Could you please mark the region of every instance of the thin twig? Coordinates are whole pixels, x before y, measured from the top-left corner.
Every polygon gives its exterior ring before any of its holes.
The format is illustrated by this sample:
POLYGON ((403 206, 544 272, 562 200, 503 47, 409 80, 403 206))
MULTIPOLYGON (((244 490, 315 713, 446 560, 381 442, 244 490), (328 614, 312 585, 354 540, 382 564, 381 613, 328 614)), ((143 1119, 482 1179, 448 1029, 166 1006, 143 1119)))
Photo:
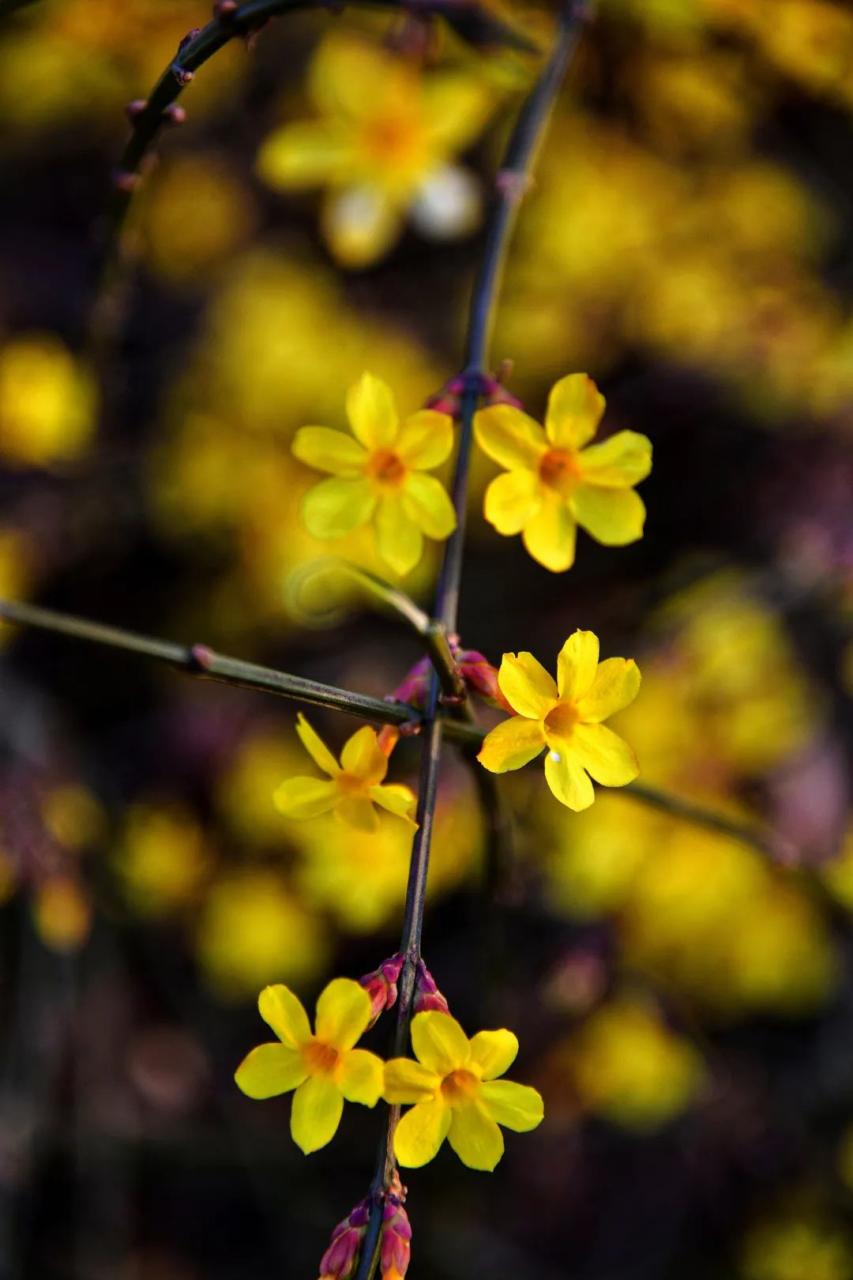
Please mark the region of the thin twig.
MULTIPOLYGON (((393 725, 416 724, 423 719, 421 711, 408 704, 375 698, 218 653, 204 644, 184 646, 27 604, 0 600, 0 618, 12 623, 63 635, 79 640, 135 653, 165 664, 191 676, 209 679, 231 685, 265 692, 343 712, 365 719, 393 725)), ((475 750, 482 743, 483 733, 472 724, 454 719, 447 723, 448 737, 475 750)))
MULTIPOLYGON (((588 14, 585 4, 565 3, 554 48, 518 119, 510 141, 487 227, 482 263, 474 285, 466 347, 465 388, 462 399, 459 438, 451 493, 458 523, 447 544, 435 598, 434 616, 450 637, 456 632, 463 559, 473 421, 486 371, 488 336, 503 264, 518 205, 527 186, 534 155, 548 123, 554 101, 575 45, 580 22, 588 14)), ((440 679, 435 673, 430 683, 416 820, 418 825, 413 844, 400 949, 405 959, 399 982, 393 1052, 396 1057, 405 1051, 420 956, 427 881, 443 734, 449 724, 439 712, 440 679)), ((372 1280, 378 1266, 384 1194, 394 1171, 393 1137, 400 1109, 392 1105, 372 1187, 371 1210, 355 1280, 372 1280)))
MULTIPOLYGON (((23 603, 0 600, 0 620, 147 657, 189 675, 340 711, 367 720, 396 725, 420 725, 426 720, 423 712, 408 703, 388 701, 361 694, 218 653, 203 644, 185 646, 23 603)), ((732 838, 774 859, 797 865, 797 851, 755 825, 746 823, 644 783, 635 782, 608 794, 630 797, 680 820, 732 838)), ((446 736, 472 755, 478 751, 486 734, 480 727, 450 715, 442 716, 446 736)))

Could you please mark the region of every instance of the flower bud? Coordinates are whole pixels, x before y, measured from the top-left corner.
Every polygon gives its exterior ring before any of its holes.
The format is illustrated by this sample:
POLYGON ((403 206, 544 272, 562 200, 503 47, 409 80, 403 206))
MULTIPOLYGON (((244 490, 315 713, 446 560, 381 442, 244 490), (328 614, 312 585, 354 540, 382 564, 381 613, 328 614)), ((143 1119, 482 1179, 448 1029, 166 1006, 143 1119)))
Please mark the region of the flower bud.
POLYGON ((404 1280, 410 1259, 412 1230, 404 1205, 405 1190, 400 1183, 397 1174, 395 1180, 385 1197, 380 1252, 380 1273, 383 1280, 404 1280))
POLYGON ((492 705, 499 707, 511 714, 515 713, 501 691, 498 682, 498 670, 478 650, 454 650, 454 656, 466 687, 483 698, 492 705))
POLYGON ((334 1228, 329 1246, 322 1257, 320 1265, 320 1280, 349 1280, 355 1270, 370 1215, 370 1203, 368 1199, 364 1199, 334 1228))
POLYGON ((449 1013, 448 1002, 439 990, 435 981, 423 961, 419 959, 418 963, 416 983, 412 1008, 415 1014, 427 1011, 438 1011, 444 1013, 449 1013))
POLYGON ((371 1000, 371 1027, 383 1012, 393 1007, 396 1002, 398 993, 397 985, 404 962, 403 953, 398 953, 385 961, 374 971, 362 977, 359 981, 361 986, 365 988, 371 1000))
POLYGON ((400 685, 393 691, 392 698, 396 701, 404 702, 422 710, 426 705, 430 676, 431 664, 427 658, 418 661, 410 670, 400 685))

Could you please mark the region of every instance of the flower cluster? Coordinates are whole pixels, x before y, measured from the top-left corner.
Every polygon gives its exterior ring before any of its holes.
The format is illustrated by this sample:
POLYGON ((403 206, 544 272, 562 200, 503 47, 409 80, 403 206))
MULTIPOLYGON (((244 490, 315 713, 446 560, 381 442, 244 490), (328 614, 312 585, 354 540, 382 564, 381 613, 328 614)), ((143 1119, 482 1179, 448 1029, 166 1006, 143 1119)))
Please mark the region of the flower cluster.
MULTIPOLYGON (((240 1089, 251 1098, 264 1099, 294 1091, 290 1134, 306 1155, 328 1144, 337 1132, 345 1100, 373 1107, 381 1096, 391 1104, 412 1104, 395 1130, 394 1151, 401 1166, 420 1167, 435 1157, 446 1136, 461 1161, 473 1170, 493 1170, 505 1149, 499 1125, 523 1133, 541 1123, 544 1112, 541 1096, 531 1087, 500 1079, 518 1054, 518 1039, 508 1029, 478 1032, 470 1041, 450 1012, 424 966, 420 978, 425 1006, 411 1021, 411 1040, 416 1060, 398 1057, 385 1064, 372 1052, 354 1047, 374 1019, 374 1003, 365 986, 343 977, 332 980, 318 997, 314 1032, 299 998, 282 983, 264 988, 259 998, 259 1011, 279 1040, 255 1047, 238 1067, 235 1078, 240 1089)), ((396 982, 395 956, 390 964, 389 978, 396 982)), ((358 1224, 348 1223, 346 1230, 358 1230, 358 1224)))

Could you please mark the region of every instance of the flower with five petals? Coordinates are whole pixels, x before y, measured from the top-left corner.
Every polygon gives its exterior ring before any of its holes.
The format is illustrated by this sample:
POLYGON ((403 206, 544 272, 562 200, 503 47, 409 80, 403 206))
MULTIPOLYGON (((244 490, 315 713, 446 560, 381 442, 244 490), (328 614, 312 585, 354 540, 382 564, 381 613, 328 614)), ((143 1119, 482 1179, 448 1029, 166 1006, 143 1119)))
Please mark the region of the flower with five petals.
POLYGON ((398 784, 382 784, 388 768, 388 759, 379 746, 376 731, 365 725, 349 738, 342 750, 340 764, 301 712, 297 721, 297 732, 307 751, 319 768, 328 775, 328 780, 300 776, 287 779, 275 790, 275 805, 283 815, 295 819, 310 819, 331 812, 344 823, 359 830, 376 831, 379 821, 375 805, 415 826, 411 818, 416 804, 415 796, 408 787, 398 784))
POLYGON ((423 74, 411 61, 366 42, 336 32, 320 44, 309 71, 308 88, 317 112, 315 119, 284 124, 268 137, 258 155, 258 172, 273 189, 285 192, 324 186, 327 192, 322 218, 324 236, 335 258, 348 268, 364 268, 387 252, 399 237, 407 210, 414 213, 420 225, 432 226, 436 235, 448 237, 472 230, 479 217, 479 199, 471 179, 451 161, 479 135, 495 105, 495 91, 466 73, 450 70, 423 74))
POLYGON ((416 1014, 411 1025, 411 1041, 417 1060, 399 1058, 386 1062, 384 1096, 389 1103, 414 1104, 397 1124, 394 1136, 394 1152, 401 1166, 420 1167, 435 1157, 446 1136, 462 1162, 473 1169, 492 1171, 505 1151, 500 1125, 520 1133, 534 1129, 542 1121, 544 1110, 541 1096, 534 1088, 499 1079, 518 1055, 518 1041, 514 1034, 506 1029, 478 1032, 470 1041, 457 1021, 447 1013, 431 1011, 416 1014))
POLYGON ((321 539, 340 538, 369 522, 373 524, 379 554, 395 573, 404 575, 416 566, 422 555, 423 535, 444 541, 456 528, 456 516, 446 490, 438 479, 425 473, 444 463, 453 447, 453 420, 447 415, 425 408, 400 423, 389 386, 368 372, 347 393, 347 412, 354 437, 322 426, 303 426, 296 434, 292 448, 297 459, 332 475, 307 492, 303 505, 303 520, 310 534, 321 539))
POLYGON ((487 455, 508 470, 490 483, 485 494, 484 517, 504 536, 522 534, 525 547, 533 558, 553 572, 566 571, 574 562, 577 525, 605 545, 619 547, 642 537, 646 507, 632 488, 650 473, 652 446, 647 437, 624 429, 600 444, 590 445, 604 411, 605 401, 588 375, 576 373, 560 380, 551 390, 544 428, 521 410, 510 405, 498 404, 480 410, 475 417, 476 440, 487 455))
POLYGON ((326 1145, 334 1137, 340 1122, 344 1100, 373 1107, 381 1096, 383 1084, 383 1061, 369 1051, 353 1048, 371 1021, 371 1001, 365 990, 354 980, 339 978, 330 981, 317 1000, 314 1034, 300 1000, 283 984, 268 986, 260 994, 258 1004, 261 1015, 278 1037, 278 1042, 262 1044, 251 1051, 236 1070, 235 1081, 244 1094, 254 1099, 265 1099, 295 1090, 291 1114, 291 1135, 305 1155, 326 1145))
POLYGON ((614 657, 599 663, 599 639, 591 632, 578 630, 566 641, 558 657, 557 682, 530 653, 504 654, 498 677, 500 689, 517 714, 498 725, 487 734, 477 759, 491 772, 500 773, 522 767, 546 749, 545 776, 553 795, 569 808, 579 812, 593 803, 594 793, 590 777, 607 786, 624 786, 638 776, 636 757, 627 743, 601 722, 633 701, 639 690, 641 676, 635 661, 614 657))

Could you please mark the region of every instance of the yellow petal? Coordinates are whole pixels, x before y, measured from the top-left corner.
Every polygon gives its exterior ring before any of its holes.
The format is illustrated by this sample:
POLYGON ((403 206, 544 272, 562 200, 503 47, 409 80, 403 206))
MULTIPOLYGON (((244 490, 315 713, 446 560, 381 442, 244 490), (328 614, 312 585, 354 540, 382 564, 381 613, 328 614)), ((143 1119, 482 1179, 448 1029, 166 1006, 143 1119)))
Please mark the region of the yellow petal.
POLYGON ((307 720, 304 714, 300 712, 297 717, 296 731, 305 749, 320 769, 332 777, 337 776, 341 771, 337 761, 332 753, 307 720))
POLYGON ((557 685, 551 676, 531 653, 523 651, 516 655, 510 653, 504 654, 498 676, 499 687, 513 708, 519 715, 538 720, 543 718, 558 699, 557 685))
POLYGON ((516 1057, 519 1049, 517 1037, 507 1029, 480 1031, 471 1040, 471 1058, 480 1068, 482 1079, 488 1081, 504 1074, 516 1057))
POLYGON ((631 703, 637 695, 641 682, 641 674, 635 661, 615 657, 606 660, 600 664, 591 687, 578 702, 577 710, 581 720, 586 723, 598 723, 608 718, 631 703))
POLYGON ((382 1094, 384 1082, 384 1065, 381 1059, 374 1054, 362 1049, 353 1049, 344 1055, 338 1074, 338 1082, 345 1100, 373 1107, 382 1094))
POLYGON ((545 427, 548 438, 556 447, 575 450, 582 448, 595 434, 605 408, 605 401, 594 383, 586 374, 578 373, 563 378, 552 388, 549 398, 545 427))
POLYGON ((335 783, 330 780, 324 780, 307 777, 294 777, 283 781, 276 789, 273 795, 274 803, 279 812, 287 818, 301 821, 313 819, 331 811, 336 805, 338 798, 338 791, 335 783))
POLYGON ((363 478, 334 477, 321 482, 306 493, 302 506, 303 521, 308 531, 312 536, 323 539, 343 537, 370 519, 376 504, 376 499, 368 481, 363 478))
POLYGON ((556 748, 548 751, 545 760, 545 773, 547 782, 554 796, 562 803, 574 811, 580 811, 589 807, 595 799, 594 791, 589 776, 568 751, 556 748))
POLYGON ((367 267, 382 257, 394 244, 399 237, 402 223, 400 211, 379 186, 367 184, 346 187, 331 194, 324 204, 321 220, 324 236, 333 255, 342 266, 352 269, 367 267))
POLYGON ((467 147, 480 133, 494 106, 495 98, 485 85, 476 82, 469 77, 453 73, 437 73, 423 79, 421 90, 426 131, 431 143, 446 154, 457 153, 467 147))
POLYGON ((299 460, 316 469, 338 475, 356 476, 362 472, 367 458, 367 452, 357 441, 342 432, 319 426, 306 426, 298 430, 292 443, 292 452, 299 460))
POLYGON ((536 513, 526 524, 523 531, 523 541, 526 549, 533 559, 552 572, 563 572, 571 567, 575 558, 576 522, 567 505, 556 496, 549 496, 541 505, 536 513))
POLYGON ((421 1167, 434 1158, 447 1135, 451 1120, 450 1108, 440 1099, 419 1103, 404 1115, 396 1126, 394 1137, 394 1151, 398 1161, 403 1167, 421 1167))
POLYGON ((541 721, 528 719, 519 716, 503 721, 486 735, 477 758, 489 772, 500 773, 521 768, 540 753, 545 743, 545 736, 541 721))
POLYGON ((434 1071, 408 1058, 396 1058, 386 1062, 383 1094, 387 1102, 394 1104, 403 1104, 416 1103, 433 1098, 440 1087, 441 1079, 434 1071))
POLYGON ((570 499, 576 522, 602 544, 610 546, 625 545, 642 537, 646 513, 644 503, 637 493, 630 489, 600 488, 582 483, 570 499))
POLYGON ((364 780, 368 784, 373 785, 379 783, 385 777, 388 767, 388 760, 378 745, 376 732, 369 726, 364 726, 350 737, 344 746, 341 755, 341 765, 346 772, 364 780))
POLYGON ((475 1102, 471 1102, 453 1110, 448 1137, 450 1144, 463 1163, 470 1168, 483 1171, 493 1171, 504 1152, 504 1140, 497 1123, 475 1102))
POLYGON ((444 486, 437 478, 420 472, 410 472, 405 481, 402 491, 402 503, 405 514, 428 537, 438 540, 444 540, 455 530, 457 522, 455 510, 444 486))
POLYGON ((459 1023, 448 1014, 432 1010, 416 1014, 411 1025, 411 1041, 417 1059, 423 1064, 443 1076, 464 1065, 469 1059, 469 1042, 459 1023))
POLYGON ((287 191, 322 185, 346 171, 352 152, 352 145, 343 132, 322 122, 300 122, 284 126, 271 133, 259 150, 256 165, 257 171, 262 180, 275 190, 287 191))
POLYGON ((480 1092, 481 1102, 484 1108, 497 1123, 516 1132, 526 1132, 538 1127, 544 1116, 544 1104, 541 1096, 535 1089, 510 1081, 501 1080, 484 1083, 480 1092))
POLYGON ((572 751, 576 759, 597 782, 609 786, 623 786, 635 779, 638 773, 636 756, 628 744, 614 732, 602 724, 577 724, 573 732, 571 741, 572 751))
POLYGON ((266 1099, 296 1089, 308 1075, 301 1053, 280 1043, 267 1043, 254 1048, 242 1062, 235 1073, 235 1081, 243 1093, 254 1099, 266 1099))
POLYGON ((351 1049, 367 1028, 371 1014, 371 1003, 366 991, 359 983, 347 978, 336 978, 328 984, 318 998, 315 1023, 317 1038, 324 1043, 335 1046, 339 1050, 351 1049))
POLYGON ((509 470, 524 469, 536 472, 540 460, 547 449, 547 441, 542 427, 520 409, 507 405, 494 405, 478 411, 474 419, 475 436, 480 448, 493 460, 509 470))
POLYGON ((377 831, 379 826, 379 820, 371 801, 367 796, 354 795, 339 798, 335 811, 336 817, 347 826, 359 831, 370 833, 377 831))
POLYGON ((348 391, 346 402, 348 418, 354 434, 366 448, 371 449, 387 446, 393 442, 397 433, 398 419, 392 391, 384 381, 368 372, 364 372, 359 379, 348 391))
POLYGON ((411 821, 416 808, 416 798, 410 788, 400 784, 388 784, 369 788, 369 796, 372 801, 394 815, 411 821))
POLYGON ((308 1041, 312 1036, 307 1015, 298 997, 285 984, 273 984, 263 989, 259 995, 258 1004, 260 1015, 285 1045, 293 1049, 297 1048, 308 1041))
POLYGON ((377 545, 380 556, 396 574, 403 576, 412 570, 419 562, 422 554, 423 541, 421 532, 405 512, 401 495, 384 496, 379 503, 375 521, 377 545))
POLYGON ((305 1080, 297 1089, 293 1099, 290 1124, 293 1140, 303 1153, 308 1154, 328 1144, 334 1136, 338 1128, 343 1108, 343 1096, 338 1086, 328 1076, 312 1076, 305 1080))
POLYGON ((453 420, 449 415, 433 410, 426 409, 409 416, 400 427, 395 446, 399 457, 410 467, 422 470, 430 470, 444 462, 452 450, 454 437, 453 420))
POLYGON ((593 445, 584 450, 580 456, 580 463, 584 479, 593 485, 616 488, 628 488, 640 482, 650 473, 652 464, 652 443, 646 436, 624 429, 600 444, 593 445))
POLYGON ((400 94, 400 85, 411 83, 413 76, 402 59, 392 56, 378 44, 341 30, 332 32, 320 43, 312 59, 308 76, 308 85, 312 100, 322 114, 345 121, 346 125, 374 117, 390 93, 400 94))
POLYGON ((576 630, 565 642, 558 656, 557 668, 558 672, 557 679, 560 699, 575 701, 589 691, 595 679, 599 656, 599 641, 596 635, 590 631, 576 630))
POLYGON ((484 516, 502 536, 511 536, 520 533, 524 527, 537 513, 541 504, 540 483, 537 475, 531 471, 520 469, 505 473, 495 478, 486 489, 484 504, 484 516))

